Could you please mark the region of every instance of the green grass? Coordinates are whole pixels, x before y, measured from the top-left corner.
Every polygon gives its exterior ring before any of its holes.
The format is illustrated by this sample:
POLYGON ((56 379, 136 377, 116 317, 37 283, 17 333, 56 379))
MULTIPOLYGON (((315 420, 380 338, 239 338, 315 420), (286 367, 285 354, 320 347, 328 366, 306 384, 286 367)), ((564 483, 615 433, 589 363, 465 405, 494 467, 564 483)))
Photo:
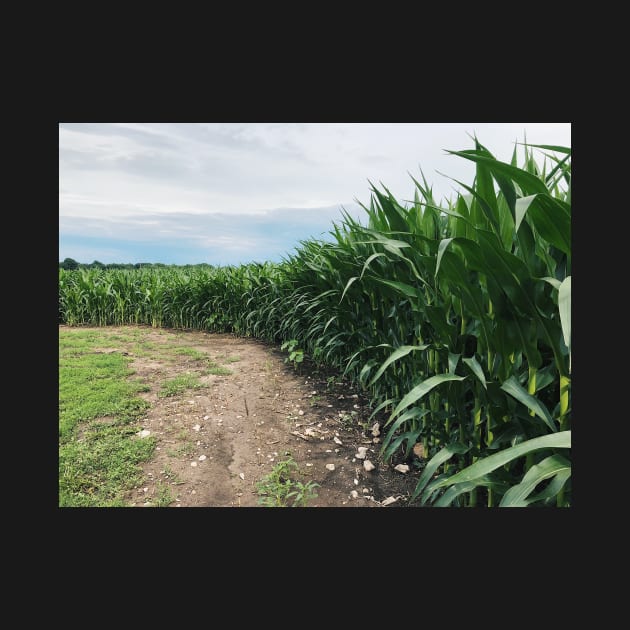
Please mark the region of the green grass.
POLYGON ((220 366, 214 365, 209 368, 206 373, 208 374, 222 376, 231 375, 232 371, 227 368, 220 366))
POLYGON ((278 462, 269 474, 256 483, 256 487, 259 498, 258 503, 266 507, 306 507, 307 503, 318 496, 315 489, 320 485, 312 481, 303 482, 293 477, 299 476, 300 472, 297 464, 288 452, 283 460, 278 462))
POLYGON ((183 374, 164 382, 158 394, 159 397, 170 397, 181 393, 189 389, 198 389, 205 386, 199 382, 199 378, 192 374, 183 374))
POLYGON ((145 386, 141 383, 127 379, 133 373, 128 367, 129 359, 118 352, 104 354, 95 350, 103 345, 103 336, 98 333, 78 330, 64 330, 59 332, 59 507, 112 507, 124 505, 123 494, 139 483, 142 477, 139 464, 151 458, 156 442, 151 438, 139 440, 134 434, 138 430, 133 424, 145 411, 149 405, 135 394, 145 386))

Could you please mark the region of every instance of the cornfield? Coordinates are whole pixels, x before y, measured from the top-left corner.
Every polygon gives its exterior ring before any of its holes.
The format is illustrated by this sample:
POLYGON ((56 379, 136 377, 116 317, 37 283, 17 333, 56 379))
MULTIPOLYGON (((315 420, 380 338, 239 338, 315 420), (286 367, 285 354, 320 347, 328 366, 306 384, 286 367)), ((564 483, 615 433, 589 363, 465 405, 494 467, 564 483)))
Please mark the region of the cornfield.
POLYGON ((370 204, 362 205, 367 218, 362 224, 344 212, 341 224, 333 224, 329 240, 307 240, 279 263, 248 264, 236 267, 168 268, 131 270, 59 269, 59 322, 70 325, 112 325, 135 324, 225 332, 281 343, 293 340, 315 364, 338 370, 368 394, 373 412, 386 418, 381 454, 388 461, 396 453, 420 456, 423 466, 413 498, 422 505, 440 507, 567 507, 571 506, 571 149, 566 147, 522 144, 523 162, 518 167, 516 147, 510 163, 499 161, 475 138, 474 149, 449 152, 475 164, 475 179, 454 202, 436 202, 424 176, 414 179, 415 197, 401 205, 385 187, 371 186, 370 204), (543 154, 542 168, 534 158, 535 149, 543 154))

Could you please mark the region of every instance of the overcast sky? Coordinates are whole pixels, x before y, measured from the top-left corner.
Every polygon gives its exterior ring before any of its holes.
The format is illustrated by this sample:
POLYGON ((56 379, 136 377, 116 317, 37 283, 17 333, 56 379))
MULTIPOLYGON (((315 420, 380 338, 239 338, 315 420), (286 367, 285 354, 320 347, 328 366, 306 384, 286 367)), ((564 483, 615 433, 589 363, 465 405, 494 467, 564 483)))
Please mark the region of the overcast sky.
POLYGON ((278 261, 295 251, 303 240, 328 238, 334 222, 340 224, 342 207, 363 222, 366 215, 354 200, 370 206, 370 184, 385 185, 400 203, 413 199, 414 187, 410 174, 421 181, 421 169, 437 200, 455 198, 459 187, 455 179, 472 186, 475 165, 446 151, 473 148, 473 135, 499 159, 509 161, 516 142, 571 146, 571 123, 65 123, 59 123, 59 261, 69 257, 79 262, 192 264, 235 265, 251 262, 278 261))

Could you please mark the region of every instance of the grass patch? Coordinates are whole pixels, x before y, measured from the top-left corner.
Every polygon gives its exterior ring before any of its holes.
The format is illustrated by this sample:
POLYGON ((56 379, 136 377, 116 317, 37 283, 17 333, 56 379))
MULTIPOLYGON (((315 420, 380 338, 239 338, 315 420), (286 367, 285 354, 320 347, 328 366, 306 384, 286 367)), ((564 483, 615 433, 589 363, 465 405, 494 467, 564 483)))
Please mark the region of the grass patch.
POLYGON ((59 507, 119 507, 125 505, 123 495, 141 482, 142 476, 139 464, 151 457, 155 447, 155 439, 139 439, 134 435, 137 429, 132 423, 143 415, 149 404, 135 395, 147 385, 127 378, 134 373, 127 367, 130 359, 119 352, 101 352, 97 350, 112 340, 98 331, 72 329, 59 331, 59 507))
POLYGON ((164 382, 161 389, 158 393, 158 397, 168 397, 177 395, 189 389, 196 389, 204 387, 197 376, 190 374, 183 374, 164 382))
POLYGON ((235 355, 233 356, 228 356, 221 360, 226 363, 231 363, 240 361, 241 359, 239 355, 235 355))
POLYGON ((171 350, 176 354, 181 355, 187 356, 195 360, 199 360, 199 361, 207 359, 207 354, 203 352, 197 350, 193 348, 185 347, 176 347, 171 350))
POLYGON ((224 376, 231 375, 233 372, 229 369, 222 366, 214 365, 207 370, 205 374, 208 374, 220 376, 224 376))

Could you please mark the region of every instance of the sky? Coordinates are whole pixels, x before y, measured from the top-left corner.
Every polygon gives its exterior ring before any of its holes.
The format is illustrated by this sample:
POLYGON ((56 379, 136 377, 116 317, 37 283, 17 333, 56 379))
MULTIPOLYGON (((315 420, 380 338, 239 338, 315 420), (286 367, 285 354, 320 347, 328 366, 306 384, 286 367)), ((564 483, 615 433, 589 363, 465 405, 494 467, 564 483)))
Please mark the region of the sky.
MULTIPOLYGON (((437 201, 455 198, 462 189, 455 179, 471 187, 474 177, 474 163, 446 152, 474 148, 474 136, 498 159, 509 162, 516 143, 571 146, 571 123, 113 123, 59 122, 59 262, 69 257, 81 263, 160 263, 178 265, 206 263, 217 266, 238 265, 254 262, 279 262, 295 252, 306 239, 331 239, 330 230, 343 222, 343 209, 365 225, 368 216, 358 203, 370 206, 371 184, 382 191, 384 185, 402 205, 413 199, 415 186, 411 176, 421 182, 423 174, 437 201)), ((523 149, 517 148, 519 165, 523 149)))

